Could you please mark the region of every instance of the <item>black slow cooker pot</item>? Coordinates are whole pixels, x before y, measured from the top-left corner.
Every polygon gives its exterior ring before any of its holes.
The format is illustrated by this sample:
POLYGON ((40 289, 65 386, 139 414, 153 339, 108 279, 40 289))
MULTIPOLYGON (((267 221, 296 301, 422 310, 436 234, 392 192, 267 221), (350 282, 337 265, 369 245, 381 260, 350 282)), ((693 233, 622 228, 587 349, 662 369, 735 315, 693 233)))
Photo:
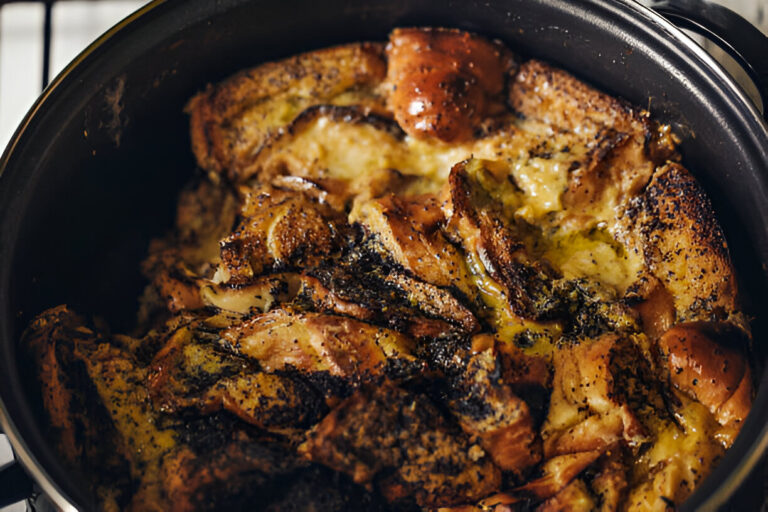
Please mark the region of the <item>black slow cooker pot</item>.
MULTIPOLYGON (((768 99, 768 39, 730 11, 695 0, 658 5, 659 13, 628 0, 345 0, 268 2, 261 0, 157 0, 119 24, 79 56, 46 90, 22 124, 0 160, 0 422, 25 470, 56 507, 66 510, 93 508, 83 482, 60 463, 50 439, 46 438, 35 371, 18 345, 21 332, 36 313, 61 303, 108 318, 116 332, 130 329, 142 287, 139 265, 150 239, 166 232, 172 225, 176 194, 194 170, 183 105, 195 92, 239 69, 306 50, 357 40, 383 40, 394 26, 423 25, 458 27, 501 39, 520 54, 545 59, 608 92, 650 109, 654 117, 672 125, 681 138, 684 161, 709 191, 730 245, 747 311, 754 319, 754 365, 760 380, 754 408, 734 446, 683 509, 715 509, 727 503, 759 465, 768 445, 768 373, 763 371, 767 350, 768 260, 768 130, 757 109, 719 65, 668 20, 707 32, 738 57, 756 82, 764 100, 768 99)), ((21 474, 13 469, 0 472, 0 493, 9 496, 26 490, 24 484, 9 484, 21 474)))

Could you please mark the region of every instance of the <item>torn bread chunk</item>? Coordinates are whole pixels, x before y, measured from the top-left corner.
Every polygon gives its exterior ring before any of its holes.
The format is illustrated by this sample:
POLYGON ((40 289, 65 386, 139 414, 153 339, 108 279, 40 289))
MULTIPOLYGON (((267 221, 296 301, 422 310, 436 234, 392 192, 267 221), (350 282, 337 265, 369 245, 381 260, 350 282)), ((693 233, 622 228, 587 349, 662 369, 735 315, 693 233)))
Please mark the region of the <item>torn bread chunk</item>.
POLYGON ((737 301, 736 282, 725 237, 715 218, 711 202, 689 171, 674 162, 656 169, 651 181, 643 192, 630 200, 622 218, 622 233, 630 250, 642 254, 648 269, 664 286, 672 296, 678 321, 693 321, 700 320, 717 321, 728 320, 743 325, 737 301))
POLYGON ((381 109, 384 101, 373 91, 386 75, 386 63, 383 57, 383 46, 375 43, 356 43, 303 54, 277 62, 267 64, 242 72, 219 84, 211 86, 191 99, 186 108, 190 115, 191 146, 201 168, 216 173, 224 173, 235 179, 268 137, 279 130, 308 106, 320 104, 364 104, 371 109, 381 109))
POLYGON ((394 29, 386 50, 388 60, 387 81, 391 91, 389 103, 399 124, 410 134, 417 137, 434 137, 444 142, 458 142, 472 137, 479 124, 489 116, 503 111, 502 94, 507 76, 514 65, 512 55, 503 45, 463 31, 428 28, 394 29))

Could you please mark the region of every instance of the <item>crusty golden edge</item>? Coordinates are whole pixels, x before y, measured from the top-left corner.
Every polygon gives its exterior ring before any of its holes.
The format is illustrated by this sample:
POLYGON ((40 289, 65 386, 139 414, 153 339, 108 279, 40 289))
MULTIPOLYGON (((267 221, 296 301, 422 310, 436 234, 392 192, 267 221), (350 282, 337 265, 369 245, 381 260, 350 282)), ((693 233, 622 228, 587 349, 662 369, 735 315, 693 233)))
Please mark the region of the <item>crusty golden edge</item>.
POLYGON ((636 124, 645 114, 628 103, 601 92, 578 79, 569 73, 538 60, 532 59, 522 64, 509 87, 509 104, 519 114, 548 123, 561 130, 575 132, 587 130, 595 133, 602 128, 611 128, 617 132, 630 133, 637 129, 636 124))
POLYGON ((642 194, 631 199, 622 213, 623 231, 630 249, 641 253, 649 270, 671 293, 675 306, 677 321, 705 320, 710 321, 730 321, 748 332, 748 327, 739 308, 735 275, 726 240, 709 199, 704 190, 687 169, 676 163, 670 162, 656 169, 650 182, 642 194))
MULTIPOLYGON (((237 157, 238 134, 232 128, 232 123, 236 116, 249 106, 282 93, 293 92, 308 99, 306 106, 322 103, 345 90, 368 85, 374 86, 383 80, 386 70, 386 64, 383 56, 384 48, 381 43, 353 43, 304 53, 279 61, 271 62, 243 71, 216 85, 209 85, 206 90, 195 95, 187 104, 185 110, 190 116, 190 132, 192 148, 199 166, 208 171, 219 173, 227 169, 237 157)), ((258 145, 258 141, 249 141, 249 146, 258 145)))

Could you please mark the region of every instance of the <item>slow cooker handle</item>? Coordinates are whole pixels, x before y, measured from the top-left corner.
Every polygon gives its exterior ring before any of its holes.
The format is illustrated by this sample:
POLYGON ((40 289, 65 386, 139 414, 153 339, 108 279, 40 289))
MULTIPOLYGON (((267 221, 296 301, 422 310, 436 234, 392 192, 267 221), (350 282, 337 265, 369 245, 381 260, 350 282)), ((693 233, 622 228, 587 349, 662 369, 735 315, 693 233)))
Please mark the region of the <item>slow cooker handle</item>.
POLYGON ((758 89, 763 105, 763 117, 768 121, 768 37, 752 24, 728 8, 703 0, 660 0, 651 4, 651 8, 678 26, 698 33, 708 38, 731 56, 748 74, 758 89))

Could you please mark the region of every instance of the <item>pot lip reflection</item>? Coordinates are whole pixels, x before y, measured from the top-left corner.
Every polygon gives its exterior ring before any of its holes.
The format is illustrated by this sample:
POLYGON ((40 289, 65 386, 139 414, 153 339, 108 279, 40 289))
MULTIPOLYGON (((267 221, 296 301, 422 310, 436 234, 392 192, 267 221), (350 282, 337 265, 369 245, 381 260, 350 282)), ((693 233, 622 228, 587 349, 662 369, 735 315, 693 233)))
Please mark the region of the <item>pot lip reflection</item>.
MULTIPOLYGON (((680 29, 652 9, 631 0, 592 0, 591 6, 605 5, 624 10, 642 23, 653 24, 664 31, 662 37, 668 45, 681 44, 696 60, 690 65, 714 75, 717 87, 723 88, 725 93, 736 100, 749 116, 750 129, 759 131, 762 139, 768 142, 768 125, 755 105, 736 82, 711 55, 680 29)), ((10 159, 23 139, 30 125, 51 103, 54 92, 63 87, 70 87, 72 79, 78 72, 82 64, 93 54, 115 39, 131 37, 130 26, 140 23, 148 14, 170 2, 166 0, 153 0, 111 28, 75 58, 50 84, 36 101, 15 132, 0 159, 0 178, 6 172, 10 159)), ((67 512, 77 512, 77 507, 38 460, 17 428, 0 396, 0 426, 9 439, 18 460, 29 473, 56 507, 67 512)), ((761 461, 768 448, 768 425, 764 425, 749 443, 736 464, 730 470, 726 478, 717 485, 706 497, 707 508, 716 509, 725 505, 734 492, 761 461)), ((768 391, 768 372, 763 372, 758 389, 758 395, 766 395, 768 391)), ((242 1, 225 2, 224 10, 239 5, 242 1)), ((768 155, 768 143, 760 148, 763 154, 768 155)))

